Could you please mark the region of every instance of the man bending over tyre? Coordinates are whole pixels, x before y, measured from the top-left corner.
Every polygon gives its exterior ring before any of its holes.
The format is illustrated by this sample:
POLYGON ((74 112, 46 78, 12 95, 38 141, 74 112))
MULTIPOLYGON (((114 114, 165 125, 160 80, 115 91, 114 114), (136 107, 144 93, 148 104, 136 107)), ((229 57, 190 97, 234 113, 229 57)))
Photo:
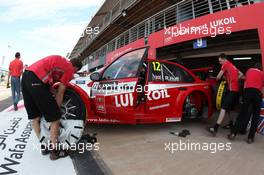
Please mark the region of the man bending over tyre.
MULTIPOLYGON (((58 55, 51 55, 40 60, 36 62, 27 68, 23 74, 22 79, 22 90, 24 101, 24 103, 29 119, 32 120, 32 125, 35 132, 38 138, 40 137, 40 118, 44 117, 47 122, 51 122, 50 129, 51 140, 52 146, 55 146, 57 143, 58 134, 59 130, 59 122, 61 115, 60 111, 60 107, 62 103, 65 90, 73 76, 77 71, 81 69, 82 65, 81 61, 74 59, 69 61, 62 57, 58 55), (54 97, 50 89, 55 83, 58 83, 58 91, 54 97)), ((56 147, 53 147, 51 152, 50 153, 50 159, 55 160, 59 158, 67 156, 66 152, 62 150, 56 150, 56 147)), ((46 147, 46 151, 42 149, 42 154, 45 155, 49 153, 46 147)))

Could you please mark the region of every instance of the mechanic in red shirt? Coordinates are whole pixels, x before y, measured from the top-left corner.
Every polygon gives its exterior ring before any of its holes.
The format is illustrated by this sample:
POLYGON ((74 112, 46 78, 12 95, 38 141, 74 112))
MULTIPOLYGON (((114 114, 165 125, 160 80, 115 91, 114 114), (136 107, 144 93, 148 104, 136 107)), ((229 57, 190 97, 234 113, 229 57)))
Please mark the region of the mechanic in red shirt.
POLYGON ((257 127, 259 119, 262 99, 262 94, 264 86, 264 72, 262 71, 261 64, 257 63, 254 68, 250 68, 246 73, 244 87, 244 93, 243 104, 235 124, 231 131, 231 133, 227 137, 231 140, 235 139, 236 134, 240 131, 244 129, 244 126, 246 126, 252 114, 252 116, 251 125, 247 141, 248 143, 252 143, 254 140, 255 134, 257 127), (252 105, 252 111, 248 112, 251 105, 252 105))
MULTIPOLYGON (((52 144, 55 145, 57 144, 58 133, 59 129, 59 120, 61 116, 60 109, 60 105, 62 104, 64 93, 70 81, 73 77, 74 73, 81 69, 82 65, 81 61, 74 59, 69 61, 62 57, 57 55, 51 55, 40 60, 28 67, 23 74, 22 81, 22 91, 24 99, 24 104, 28 114, 28 118, 32 121, 32 125, 37 136, 40 140, 40 118, 43 116, 47 122, 51 122, 50 128, 51 140, 52 144), (50 89, 54 83, 59 83, 58 92, 56 93, 54 98, 53 94, 50 89)), ((55 160, 61 157, 65 157, 67 154, 63 151, 52 149, 50 156, 50 160, 55 160)), ((42 148, 42 154, 48 154, 47 148, 42 148)))
POLYGON ((18 109, 17 105, 20 99, 21 88, 19 87, 21 86, 20 77, 23 71, 23 63, 20 59, 20 54, 18 51, 15 55, 15 59, 14 60, 10 62, 9 67, 9 71, 7 84, 7 88, 9 88, 9 80, 11 76, 11 86, 12 96, 14 108, 15 111, 19 110, 18 109))
POLYGON ((230 121, 228 126, 225 127, 231 127, 233 126, 233 122, 231 117, 230 112, 238 103, 239 97, 239 83, 238 79, 243 77, 243 75, 232 63, 227 60, 226 55, 222 53, 222 54, 219 55, 219 62, 222 66, 220 71, 217 76, 217 81, 221 80, 222 76, 226 77, 228 88, 227 86, 227 91, 225 96, 223 97, 223 101, 219 116, 217 121, 215 125, 211 127, 209 127, 208 131, 214 135, 216 135, 217 132, 219 127, 223 121, 226 114, 226 112, 229 117, 230 121))

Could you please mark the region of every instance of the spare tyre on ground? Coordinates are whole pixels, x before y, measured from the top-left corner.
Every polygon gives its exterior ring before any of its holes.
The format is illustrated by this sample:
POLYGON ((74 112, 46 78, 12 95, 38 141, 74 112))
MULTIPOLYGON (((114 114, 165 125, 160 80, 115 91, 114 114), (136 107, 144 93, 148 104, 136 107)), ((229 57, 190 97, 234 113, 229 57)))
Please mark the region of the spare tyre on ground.
MULTIPOLYGON (((59 145, 60 147, 64 149, 68 149, 75 144, 76 145, 81 138, 82 137, 86 121, 86 111, 85 106, 81 99, 79 95, 71 89, 67 89, 65 92, 63 102, 61 106, 61 114, 59 134, 58 140, 60 144, 59 145)), ((41 144, 46 144, 47 146, 50 142, 50 131, 49 133, 51 123, 48 122, 47 123, 43 116, 41 119, 40 126, 41 130, 40 135, 40 140, 41 144)))

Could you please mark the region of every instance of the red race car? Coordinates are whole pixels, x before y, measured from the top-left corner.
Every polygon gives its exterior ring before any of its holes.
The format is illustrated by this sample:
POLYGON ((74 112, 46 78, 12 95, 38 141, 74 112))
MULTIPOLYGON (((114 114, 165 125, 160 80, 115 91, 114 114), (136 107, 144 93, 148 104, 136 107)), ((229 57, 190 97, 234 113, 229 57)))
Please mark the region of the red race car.
POLYGON ((149 60, 147 54, 149 49, 146 47, 130 51, 124 54, 102 70, 91 74, 87 81, 83 79, 81 81, 77 79, 73 81, 65 93, 64 102, 62 106, 63 118, 82 119, 90 123, 106 123, 127 124, 150 123, 179 122, 184 118, 210 117, 213 113, 212 98, 212 88, 209 82, 203 81, 196 76, 190 71, 181 65, 172 62, 157 60, 149 60))

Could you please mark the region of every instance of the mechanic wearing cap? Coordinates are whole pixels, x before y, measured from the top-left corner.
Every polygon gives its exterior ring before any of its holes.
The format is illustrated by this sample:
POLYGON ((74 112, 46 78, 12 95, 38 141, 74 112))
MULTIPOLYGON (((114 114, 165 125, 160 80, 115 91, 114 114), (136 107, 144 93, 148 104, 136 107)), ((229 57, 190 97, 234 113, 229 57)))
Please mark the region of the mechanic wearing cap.
MULTIPOLYGON (((28 67, 23 74, 22 81, 22 91, 24 99, 24 104, 28 114, 28 118, 32 121, 32 125, 35 132, 38 138, 40 137, 40 118, 43 116, 47 122, 51 122, 50 128, 51 140, 53 146, 56 145, 58 136, 59 128, 59 120, 61 116, 60 109, 60 105, 62 104, 64 93, 70 81, 73 77, 74 73, 81 69, 82 64, 78 59, 73 59, 69 61, 62 57, 58 55, 51 55, 40 60, 28 67), (58 83, 58 91, 54 97, 50 89, 55 83, 58 83)), ((66 152, 62 150, 57 150, 53 147, 50 156, 50 160, 55 160, 61 157, 67 156, 66 152)), ((49 153, 46 147, 43 151, 42 147, 42 154, 44 155, 49 153)))
POLYGON ((252 114, 250 131, 249 132, 247 141, 249 144, 253 142, 259 119, 262 99, 262 94, 264 86, 264 73, 262 70, 261 64, 257 63, 254 68, 250 68, 246 73, 244 87, 244 93, 243 104, 237 119, 234 126, 231 131, 231 132, 228 136, 229 140, 234 140, 237 133, 245 128, 243 127, 246 126, 252 114), (248 112, 251 105, 252 105, 252 111, 248 112))
POLYGON ((20 81, 20 77, 23 71, 23 63, 20 59, 20 54, 18 51, 15 55, 15 59, 14 60, 10 62, 9 67, 9 71, 7 83, 7 88, 9 88, 9 80, 11 75, 11 86, 12 96, 14 108, 15 111, 19 110, 18 109, 17 105, 20 99, 20 88, 21 84, 20 81))
POLYGON ((224 98, 223 96, 223 101, 219 116, 217 121, 215 125, 211 127, 208 128, 208 131, 214 135, 216 135, 217 132, 219 127, 224 119, 226 112, 229 117, 230 121, 228 126, 230 127, 234 126, 231 118, 230 111, 235 107, 238 102, 239 98, 239 84, 238 80, 243 77, 243 75, 232 63, 227 60, 226 55, 222 53, 222 54, 219 55, 219 62, 222 66, 220 71, 217 76, 217 81, 221 80, 222 76, 224 75, 227 81, 227 86, 228 84, 227 91, 227 92, 224 98))

